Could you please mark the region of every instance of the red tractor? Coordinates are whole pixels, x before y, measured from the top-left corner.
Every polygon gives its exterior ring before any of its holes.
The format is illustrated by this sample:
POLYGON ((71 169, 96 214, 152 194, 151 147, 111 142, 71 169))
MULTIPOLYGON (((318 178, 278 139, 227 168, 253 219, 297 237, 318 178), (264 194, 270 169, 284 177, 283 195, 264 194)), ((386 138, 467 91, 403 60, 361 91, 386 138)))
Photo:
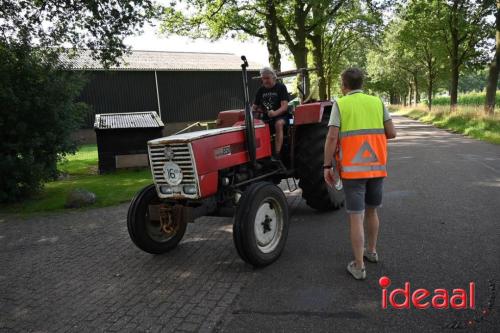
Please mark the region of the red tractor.
MULTIPOLYGON (((330 188, 323 179, 323 152, 328 120, 332 105, 331 101, 325 101, 298 105, 291 113, 290 122, 286 127, 281 161, 271 157, 274 141, 268 124, 254 118, 250 106, 247 76, 247 61, 243 55, 242 69, 245 98, 245 109, 220 112, 217 120, 218 128, 174 135, 149 141, 148 145, 149 157, 154 183, 144 188, 134 197, 129 208, 127 219, 128 230, 132 240, 140 249, 153 254, 165 253, 177 246, 186 231, 187 223, 202 215, 223 216, 231 212, 233 216, 233 240, 238 253, 243 260, 255 266, 265 266, 275 261, 280 255, 285 245, 289 224, 289 210, 285 196, 278 184, 285 179, 299 179, 299 186, 302 190, 302 196, 310 207, 321 211, 339 208, 343 204, 344 196, 341 185, 330 188)), ((304 83, 307 70, 303 69, 280 74, 279 77, 301 74, 304 83)))

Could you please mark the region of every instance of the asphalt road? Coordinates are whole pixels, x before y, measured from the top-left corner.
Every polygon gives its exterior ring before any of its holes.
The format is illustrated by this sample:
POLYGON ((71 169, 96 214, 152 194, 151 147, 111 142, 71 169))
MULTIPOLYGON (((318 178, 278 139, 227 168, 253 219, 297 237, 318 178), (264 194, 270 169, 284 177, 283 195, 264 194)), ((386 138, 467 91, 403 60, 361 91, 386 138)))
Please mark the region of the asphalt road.
MULTIPOLYGON (((286 249, 278 262, 263 270, 259 270, 239 295, 230 312, 218 327, 222 332, 249 331, 270 331, 293 332, 305 331, 366 332, 427 332, 443 331, 443 326, 479 317, 481 310, 487 306, 490 295, 488 279, 497 280, 496 289, 500 288, 500 147, 454 134, 402 117, 394 117, 399 136, 389 144, 389 176, 385 183, 383 207, 380 211, 381 223, 378 250, 381 260, 378 264, 367 264, 367 280, 362 282, 353 280, 345 270, 346 263, 352 258, 345 211, 317 215, 302 205, 295 209, 286 249), (389 289, 403 287, 405 282, 411 282, 411 289, 424 288, 432 291, 437 288, 466 288, 470 281, 475 281, 477 310, 409 310, 381 309, 381 290, 377 280, 382 276, 389 276, 393 283, 389 289)), ((500 300, 497 296, 495 310, 488 313, 481 322, 472 324, 468 329, 486 332, 500 332, 500 300)))
MULTIPOLYGON (((500 147, 467 138, 400 117, 394 117, 399 133, 398 138, 390 143, 389 176, 385 184, 384 207, 380 210, 381 224, 379 244, 380 264, 367 264, 367 278, 364 282, 352 279, 345 270, 346 263, 352 258, 345 212, 341 210, 323 214, 316 213, 304 204, 299 191, 287 194, 292 213, 289 237, 282 257, 271 266, 257 270, 243 263, 237 255, 232 243, 230 218, 202 218, 189 225, 185 238, 176 249, 165 255, 153 256, 140 251, 130 242, 125 225, 127 205, 19 219, 11 216, 0 216, 0 332, 94 332, 105 331, 128 332, 212 331, 223 332, 447 332, 446 325, 464 323, 481 315, 492 296, 488 280, 495 280, 497 292, 500 287, 500 147), (390 290, 411 282, 411 289, 466 288, 471 280, 476 283, 476 310, 415 310, 381 309, 381 290, 377 279, 386 275, 393 281, 390 290)), ((465 331, 500 332, 500 300, 497 296, 493 309, 465 331)))

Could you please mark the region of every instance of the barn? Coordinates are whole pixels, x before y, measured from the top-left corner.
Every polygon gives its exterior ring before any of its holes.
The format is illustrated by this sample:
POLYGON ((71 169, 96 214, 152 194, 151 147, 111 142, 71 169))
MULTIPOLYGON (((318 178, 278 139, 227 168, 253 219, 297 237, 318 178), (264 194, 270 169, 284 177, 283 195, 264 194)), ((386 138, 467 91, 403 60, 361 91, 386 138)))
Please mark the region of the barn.
MULTIPOLYGON (((85 118, 84 128, 91 129, 95 120, 95 114, 155 111, 161 116, 161 120, 165 123, 165 134, 169 134, 185 126, 198 121, 208 121, 216 119, 218 112, 223 110, 243 108, 244 96, 242 88, 241 64, 240 55, 225 53, 153 51, 134 51, 124 56, 119 65, 105 70, 99 62, 93 59, 88 51, 81 51, 77 56, 69 61, 71 68, 78 71, 85 71, 88 75, 88 82, 79 99, 90 106, 89 111, 85 118)), ((257 76, 260 65, 250 61, 249 76, 257 76)), ((258 88, 258 81, 250 79, 250 96, 253 96, 258 88)))

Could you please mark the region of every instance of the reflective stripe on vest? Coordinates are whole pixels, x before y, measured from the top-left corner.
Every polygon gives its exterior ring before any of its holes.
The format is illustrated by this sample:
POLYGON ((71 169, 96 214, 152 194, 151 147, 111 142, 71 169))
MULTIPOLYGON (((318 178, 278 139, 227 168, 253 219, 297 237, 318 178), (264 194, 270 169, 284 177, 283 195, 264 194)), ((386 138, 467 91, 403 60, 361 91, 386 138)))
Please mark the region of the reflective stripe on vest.
POLYGON ((385 134, 385 130, 383 128, 381 129, 376 128, 378 129, 366 129, 354 130, 343 132, 340 133, 340 138, 347 137, 345 136, 350 136, 364 134, 385 134))
POLYGON ((384 165, 374 165, 372 166, 350 166, 344 167, 341 169, 345 172, 350 172, 369 171, 384 171, 386 170, 386 166, 384 165))
POLYGON ((340 174, 342 178, 352 179, 382 177, 386 177, 387 144, 383 122, 383 105, 379 98, 361 93, 354 93, 341 98, 336 101, 339 108, 341 124, 339 136, 340 138, 340 151, 338 157, 340 168, 340 174))

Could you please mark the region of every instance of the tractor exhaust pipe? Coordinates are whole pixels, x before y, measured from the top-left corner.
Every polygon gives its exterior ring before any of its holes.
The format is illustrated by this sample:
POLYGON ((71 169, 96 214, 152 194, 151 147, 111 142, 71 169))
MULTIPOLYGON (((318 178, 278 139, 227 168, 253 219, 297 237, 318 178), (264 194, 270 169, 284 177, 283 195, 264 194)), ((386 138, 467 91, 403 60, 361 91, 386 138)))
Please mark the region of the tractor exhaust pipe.
POLYGON ((251 112, 250 101, 248 86, 248 82, 247 71, 248 63, 246 57, 242 54, 241 59, 243 62, 241 66, 242 70, 242 75, 244 92, 245 104, 245 134, 246 148, 248 152, 251 166, 255 169, 256 167, 256 154, 255 133, 253 117, 253 113, 251 112))

